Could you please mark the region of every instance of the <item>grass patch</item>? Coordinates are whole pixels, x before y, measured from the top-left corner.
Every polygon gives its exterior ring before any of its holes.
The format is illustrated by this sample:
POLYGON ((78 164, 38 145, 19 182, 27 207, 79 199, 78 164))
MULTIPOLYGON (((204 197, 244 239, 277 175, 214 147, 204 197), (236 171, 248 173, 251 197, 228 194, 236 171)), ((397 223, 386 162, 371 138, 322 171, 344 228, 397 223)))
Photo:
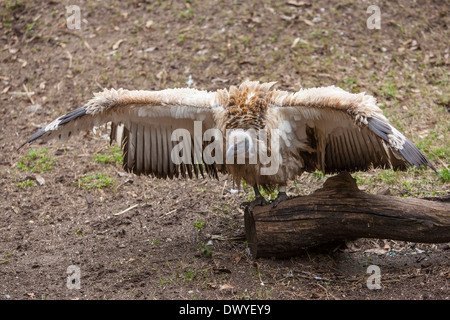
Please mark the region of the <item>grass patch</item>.
POLYGON ((421 170, 417 168, 410 168, 405 171, 397 171, 389 169, 383 170, 377 170, 373 172, 355 172, 354 177, 357 181, 357 185, 366 192, 371 193, 376 192, 383 188, 389 187, 395 196, 407 197, 434 196, 439 196, 447 194, 446 188, 445 184, 450 181, 450 174, 448 169, 444 168, 438 169, 438 173, 430 172, 430 170, 421 170))
POLYGON ((5 264, 9 263, 9 260, 8 259, 10 259, 14 257, 14 253, 7 253, 5 257, 6 259, 0 260, 0 264, 5 264))
POLYGON ((212 253, 211 246, 207 244, 203 243, 199 246, 200 251, 202 255, 203 256, 207 258, 211 258, 212 257, 212 253))
POLYGON ((384 93, 385 97, 389 97, 393 99, 397 102, 397 96, 399 93, 393 81, 391 80, 384 84, 381 88, 382 92, 384 93))
POLYGON ((94 155, 94 161, 97 162, 105 164, 112 164, 110 163, 121 164, 123 161, 123 155, 121 150, 119 146, 112 146, 108 147, 108 151, 105 153, 94 155))
POLYGON ((156 245, 160 243, 160 240, 156 239, 149 242, 151 243, 149 244, 156 245))
POLYGON ((83 189, 87 190, 96 189, 100 189, 104 188, 109 187, 115 184, 115 180, 112 178, 106 175, 102 174, 92 174, 78 179, 78 186, 83 189))
POLYGON ((440 168, 442 169, 438 170, 438 175, 439 173, 440 179, 444 182, 450 182, 450 170, 447 168, 440 168))
POLYGON ((24 7, 24 5, 23 1, 19 0, 5 0, 4 4, 5 8, 10 9, 8 10, 13 11, 19 8, 24 7))
POLYGON ((17 185, 19 189, 23 189, 29 187, 35 186, 35 184, 33 180, 29 179, 22 181, 17 183, 17 185))
POLYGON ((158 287, 160 288, 165 286, 166 284, 171 283, 174 281, 174 277, 176 277, 176 274, 175 273, 171 275, 168 280, 163 280, 165 279, 160 278, 159 285, 158 287))
POLYGON ((56 161, 55 158, 49 156, 49 151, 46 149, 34 149, 30 151, 18 161, 17 167, 21 170, 35 173, 45 172, 52 169, 53 165, 56 161))
POLYGON ((206 222, 205 222, 200 218, 198 218, 196 222, 193 224, 198 233, 204 232, 202 231, 204 230, 206 226, 206 222))

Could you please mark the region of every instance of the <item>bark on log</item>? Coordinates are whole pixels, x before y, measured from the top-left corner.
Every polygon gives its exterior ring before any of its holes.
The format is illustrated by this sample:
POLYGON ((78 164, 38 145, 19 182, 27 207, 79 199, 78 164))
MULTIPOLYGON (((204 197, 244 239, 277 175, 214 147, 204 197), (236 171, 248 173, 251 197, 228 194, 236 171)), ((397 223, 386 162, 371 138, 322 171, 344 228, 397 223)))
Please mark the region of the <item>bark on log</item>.
POLYGON ((275 208, 270 205, 255 207, 252 212, 246 209, 244 217, 247 241, 251 253, 254 258, 261 257, 288 257, 304 253, 306 249, 337 241, 352 240, 359 238, 375 238, 427 243, 441 243, 450 242, 450 204, 447 200, 437 201, 368 194, 358 189, 356 182, 349 173, 344 172, 325 181, 323 188, 307 196, 293 198, 281 203, 275 208))

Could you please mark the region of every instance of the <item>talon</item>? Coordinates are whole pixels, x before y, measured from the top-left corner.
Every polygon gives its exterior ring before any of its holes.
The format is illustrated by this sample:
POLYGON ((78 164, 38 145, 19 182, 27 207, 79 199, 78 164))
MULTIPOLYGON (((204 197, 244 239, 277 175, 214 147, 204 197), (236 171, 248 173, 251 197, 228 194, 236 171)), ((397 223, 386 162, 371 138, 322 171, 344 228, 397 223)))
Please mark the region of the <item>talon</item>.
POLYGON ((268 202, 263 196, 259 195, 255 198, 255 200, 249 202, 245 202, 241 203, 240 207, 249 207, 247 208, 251 211, 257 206, 263 206, 268 204, 268 202))
POLYGON ((272 203, 272 208, 278 207, 277 206, 278 204, 289 199, 289 198, 285 192, 279 192, 277 197, 272 203))

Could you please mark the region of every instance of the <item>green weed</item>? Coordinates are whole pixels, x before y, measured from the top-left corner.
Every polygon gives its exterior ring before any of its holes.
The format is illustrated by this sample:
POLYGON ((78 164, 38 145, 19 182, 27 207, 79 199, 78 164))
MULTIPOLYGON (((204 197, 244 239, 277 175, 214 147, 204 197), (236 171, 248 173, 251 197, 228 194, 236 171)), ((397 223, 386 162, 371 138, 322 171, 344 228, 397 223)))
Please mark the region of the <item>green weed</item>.
POLYGON ((198 233, 204 232, 203 231, 206 226, 206 223, 200 218, 199 217, 195 223, 194 222, 194 227, 195 227, 198 233))
POLYGON ((48 153, 49 153, 47 149, 34 149, 29 151, 25 156, 20 159, 17 165, 18 168, 23 171, 27 171, 35 173, 45 172, 52 169, 53 165, 56 161, 54 158, 49 156, 48 153))
POLYGON ((115 163, 116 164, 121 164, 123 161, 123 155, 121 150, 119 146, 111 146, 110 148, 109 146, 107 153, 105 153, 94 155, 94 161, 105 164, 115 163))
POLYGON ((212 257, 212 253, 211 246, 207 244, 203 243, 199 246, 200 251, 203 256, 208 258, 212 257))
POLYGON ((19 189, 23 189, 29 187, 35 186, 35 184, 33 180, 29 179, 22 181, 17 184, 17 185, 19 189))
POLYGON ((447 168, 440 168, 442 169, 438 170, 438 175, 439 173, 440 179, 444 182, 450 182, 450 170, 447 168))
POLYGON ((93 189, 100 189, 114 185, 115 181, 114 179, 103 174, 92 174, 78 179, 78 185, 80 188, 88 190, 93 189))

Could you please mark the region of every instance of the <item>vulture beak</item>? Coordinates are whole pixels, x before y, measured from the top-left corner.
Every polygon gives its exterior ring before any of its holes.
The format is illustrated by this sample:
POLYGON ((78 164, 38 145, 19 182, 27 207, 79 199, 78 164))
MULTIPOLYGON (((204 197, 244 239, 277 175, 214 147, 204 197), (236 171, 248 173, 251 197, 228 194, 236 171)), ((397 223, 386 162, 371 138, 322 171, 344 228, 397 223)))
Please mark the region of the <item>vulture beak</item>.
POLYGON ((229 163, 234 163, 234 158, 238 156, 239 155, 244 155, 243 159, 247 157, 250 149, 251 139, 248 135, 249 134, 244 134, 238 139, 237 143, 233 144, 230 145, 226 152, 226 162, 229 163))

